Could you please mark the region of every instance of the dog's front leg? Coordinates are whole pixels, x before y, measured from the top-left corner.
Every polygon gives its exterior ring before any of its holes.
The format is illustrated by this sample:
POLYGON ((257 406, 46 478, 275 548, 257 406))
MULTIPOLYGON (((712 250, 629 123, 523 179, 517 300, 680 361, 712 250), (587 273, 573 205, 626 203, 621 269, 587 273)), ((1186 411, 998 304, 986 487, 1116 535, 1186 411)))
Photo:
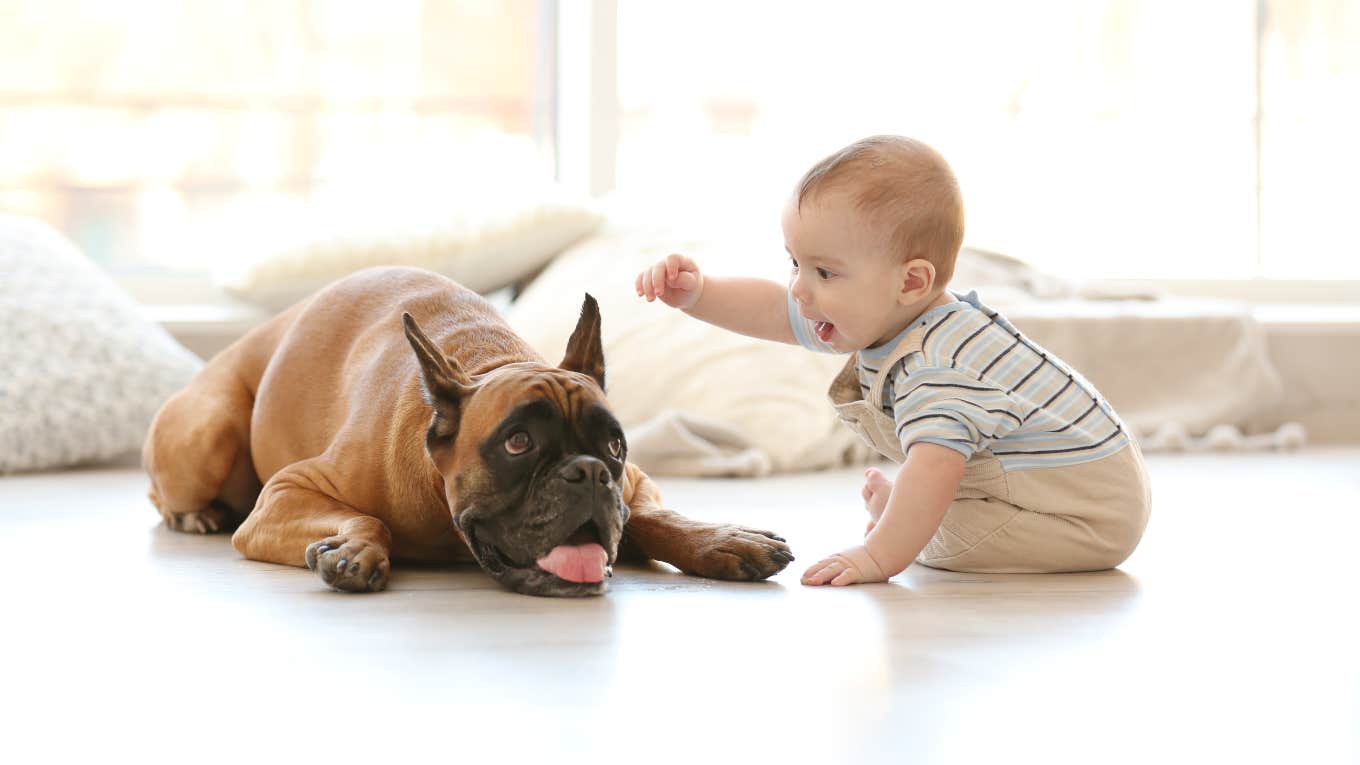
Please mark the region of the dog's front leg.
POLYGON ((317 460, 307 460, 282 469, 265 484, 254 510, 233 536, 233 546, 248 559, 307 567, 316 571, 326 584, 337 590, 356 592, 378 591, 385 588, 390 570, 391 533, 381 520, 358 511, 327 493, 322 487, 330 484, 317 460))
POLYGON ((626 467, 624 499, 631 512, 623 533, 623 544, 647 557, 672 564, 687 574, 727 580, 758 580, 768 578, 786 567, 794 558, 783 538, 771 532, 727 524, 708 523, 692 520, 661 506, 660 492, 648 476, 630 462, 626 467))

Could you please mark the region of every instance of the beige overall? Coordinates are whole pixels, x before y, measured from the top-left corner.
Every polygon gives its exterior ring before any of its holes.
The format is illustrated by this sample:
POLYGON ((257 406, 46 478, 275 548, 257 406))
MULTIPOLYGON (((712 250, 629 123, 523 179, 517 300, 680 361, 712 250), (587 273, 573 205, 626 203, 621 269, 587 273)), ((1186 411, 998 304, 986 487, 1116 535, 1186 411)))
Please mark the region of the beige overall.
MULTIPOLYGON (((1039 573, 1101 570, 1116 567, 1130 555, 1141 538, 1150 514, 1150 484, 1140 451, 1132 439, 1129 446, 1112 455, 1082 464, 1005 472, 1000 461, 988 449, 977 452, 967 461, 961 484, 943 522, 916 560, 926 566, 965 572, 998 573, 1039 573)), ((828 391, 840 419, 880 454, 900 464, 906 460, 892 418, 868 401, 879 402, 891 369, 904 357, 921 349, 924 326, 907 334, 882 365, 866 400, 861 399, 856 359, 853 355, 828 391)))

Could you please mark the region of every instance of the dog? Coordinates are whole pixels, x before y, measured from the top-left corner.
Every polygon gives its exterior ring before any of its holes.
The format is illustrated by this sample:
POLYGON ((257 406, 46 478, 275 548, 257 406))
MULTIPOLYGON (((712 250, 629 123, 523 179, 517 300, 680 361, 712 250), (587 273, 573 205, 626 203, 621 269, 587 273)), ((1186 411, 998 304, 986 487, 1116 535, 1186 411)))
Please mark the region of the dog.
POLYGON ((644 472, 627 461, 627 437, 607 404, 598 305, 588 293, 561 364, 550 367, 479 295, 434 272, 382 266, 342 279, 259 326, 216 356, 158 411, 144 444, 142 460, 150 478, 149 497, 169 528, 205 534, 235 529, 231 543, 248 559, 310 568, 335 591, 372 592, 386 588, 392 560, 477 563, 491 577, 513 592, 546 596, 585 596, 603 593, 617 557, 663 560, 687 574, 727 580, 762 580, 780 571, 794 559, 784 539, 768 531, 692 520, 662 507, 659 490, 644 472))

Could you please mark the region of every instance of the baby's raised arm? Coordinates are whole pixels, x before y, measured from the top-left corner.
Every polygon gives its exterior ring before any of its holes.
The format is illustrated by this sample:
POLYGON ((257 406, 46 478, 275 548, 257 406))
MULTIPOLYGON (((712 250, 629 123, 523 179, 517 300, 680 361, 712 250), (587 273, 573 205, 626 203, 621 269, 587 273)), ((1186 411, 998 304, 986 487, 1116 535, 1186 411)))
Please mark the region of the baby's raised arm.
POLYGON ((686 256, 673 253, 640 273, 635 284, 637 294, 650 302, 657 299, 696 318, 738 333, 763 339, 793 344, 797 342, 789 322, 787 291, 785 287, 768 280, 744 277, 714 277, 702 275, 698 264, 686 256))

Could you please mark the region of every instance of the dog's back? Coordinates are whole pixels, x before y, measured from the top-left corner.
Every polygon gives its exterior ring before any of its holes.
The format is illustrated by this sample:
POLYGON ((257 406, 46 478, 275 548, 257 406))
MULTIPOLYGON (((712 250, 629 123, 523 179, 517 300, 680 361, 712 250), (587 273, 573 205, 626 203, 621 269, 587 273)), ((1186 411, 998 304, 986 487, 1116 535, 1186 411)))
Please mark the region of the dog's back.
POLYGON ((353 465, 357 474, 384 475, 384 481, 352 487, 358 501, 380 506, 396 502, 428 503, 421 470, 426 467, 423 445, 430 410, 420 400, 417 362, 403 333, 402 312, 410 312, 433 341, 472 375, 514 361, 540 361, 541 357, 515 334, 487 302, 477 294, 433 272, 398 267, 381 267, 364 270, 337 282, 258 327, 211 359, 190 385, 168 401, 156 417, 143 450, 143 462, 152 480, 150 497, 172 528, 215 530, 237 524, 252 510, 262 484, 283 467, 333 451, 343 451, 342 464, 353 465), (397 473, 364 470, 379 463, 404 468, 397 473))
POLYGON ((369 436, 387 431, 400 447, 422 451, 424 430, 429 420, 428 408, 419 406, 418 364, 403 333, 402 312, 409 312, 425 329, 431 339, 472 374, 515 360, 540 360, 481 296, 435 273, 406 268, 387 267, 364 270, 318 293, 300 312, 279 341, 260 382, 254 406, 251 441, 257 475, 264 482, 280 468, 331 449, 343 430, 352 429, 369 436), (392 431, 416 428, 414 439, 392 431))

